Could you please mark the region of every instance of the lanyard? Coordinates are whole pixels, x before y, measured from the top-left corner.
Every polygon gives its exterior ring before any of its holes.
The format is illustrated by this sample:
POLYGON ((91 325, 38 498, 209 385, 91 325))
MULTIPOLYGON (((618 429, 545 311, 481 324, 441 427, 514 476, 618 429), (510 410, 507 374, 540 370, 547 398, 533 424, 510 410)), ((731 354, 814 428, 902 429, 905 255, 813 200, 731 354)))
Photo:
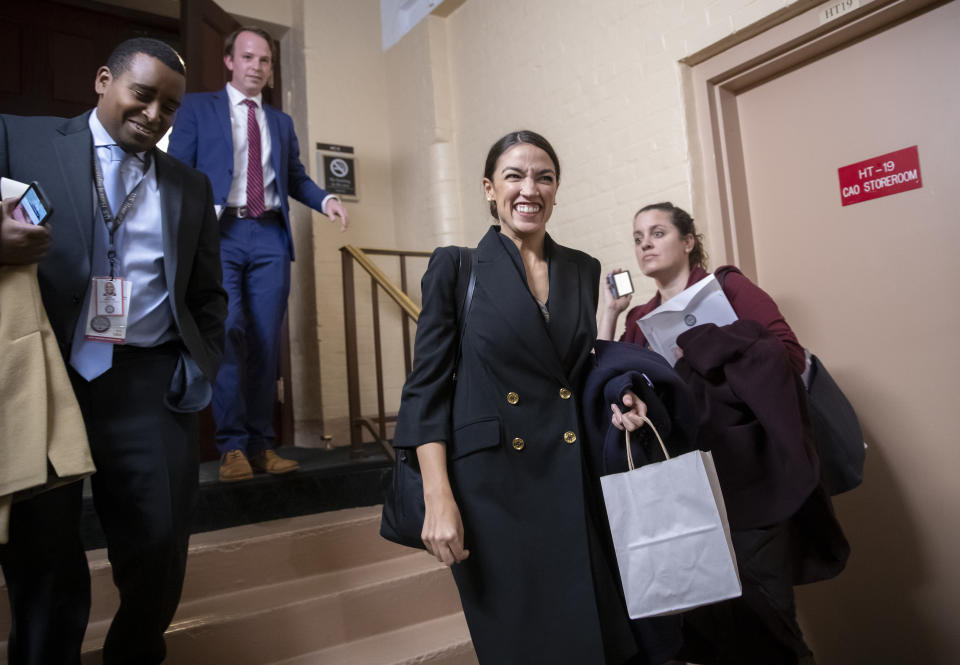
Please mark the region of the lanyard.
MULTIPOLYGON (((104 180, 99 158, 94 149, 93 155, 94 179, 98 202, 103 218, 109 233, 109 244, 107 255, 110 265, 110 276, 112 280, 115 276, 116 257, 115 238, 116 232, 124 221, 129 211, 136 201, 144 178, 142 177, 120 205, 116 217, 112 214, 104 187, 104 180)), ((146 153, 146 161, 144 173, 149 166, 149 153, 146 153)), ((117 172, 117 177, 123 178, 121 174, 117 172)))

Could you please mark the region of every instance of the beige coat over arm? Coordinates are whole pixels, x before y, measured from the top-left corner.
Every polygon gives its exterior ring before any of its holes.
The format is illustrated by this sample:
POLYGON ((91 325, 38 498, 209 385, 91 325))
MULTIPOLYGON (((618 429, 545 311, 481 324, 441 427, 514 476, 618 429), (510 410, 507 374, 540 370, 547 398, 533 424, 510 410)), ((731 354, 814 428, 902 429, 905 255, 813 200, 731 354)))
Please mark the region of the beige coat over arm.
POLYGON ((41 300, 36 265, 22 266, 0 266, 0 544, 7 542, 10 506, 17 498, 77 480, 95 471, 84 424, 58 345, 41 300))

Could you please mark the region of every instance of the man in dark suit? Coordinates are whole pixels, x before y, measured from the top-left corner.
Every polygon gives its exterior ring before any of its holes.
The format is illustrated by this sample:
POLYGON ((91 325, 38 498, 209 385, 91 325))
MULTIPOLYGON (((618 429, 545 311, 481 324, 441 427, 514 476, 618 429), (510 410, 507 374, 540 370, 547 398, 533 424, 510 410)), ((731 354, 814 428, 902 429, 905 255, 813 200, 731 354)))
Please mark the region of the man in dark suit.
MULTIPOLYGON (((24 182, 39 180, 52 205, 49 250, 39 264, 41 294, 83 414, 97 471, 92 478, 93 498, 105 534, 120 604, 103 645, 104 664, 159 664, 165 656, 164 635, 179 601, 185 567, 190 522, 198 483, 197 412, 210 400, 211 384, 222 356, 226 299, 221 283, 219 231, 207 177, 154 149, 170 125, 185 91, 184 65, 176 51, 160 41, 140 38, 121 43, 96 75, 97 109, 71 119, 0 116, 0 174, 24 182), (108 281, 124 296, 121 316, 102 286, 108 281)), ((13 626, 8 655, 11 663, 77 663, 90 605, 90 579, 79 535, 80 483, 14 504, 9 543, 0 553, 11 602, 13 626)), ((21 247, 20 260, 43 255, 42 238, 31 236, 4 214, 0 236, 5 262, 21 247)))
POLYGON ((277 456, 273 417, 281 329, 290 288, 290 264, 294 255, 290 230, 288 195, 339 222, 343 231, 348 225, 343 203, 316 185, 305 173, 291 117, 262 103, 262 90, 271 78, 274 55, 270 35, 259 28, 244 27, 226 38, 224 63, 231 73, 231 80, 222 91, 187 95, 178 113, 169 144, 169 153, 209 175, 220 214, 224 285, 229 295, 226 350, 214 389, 213 406, 221 462, 220 480, 228 482, 252 478, 253 472, 284 473, 297 469, 298 463, 277 456))

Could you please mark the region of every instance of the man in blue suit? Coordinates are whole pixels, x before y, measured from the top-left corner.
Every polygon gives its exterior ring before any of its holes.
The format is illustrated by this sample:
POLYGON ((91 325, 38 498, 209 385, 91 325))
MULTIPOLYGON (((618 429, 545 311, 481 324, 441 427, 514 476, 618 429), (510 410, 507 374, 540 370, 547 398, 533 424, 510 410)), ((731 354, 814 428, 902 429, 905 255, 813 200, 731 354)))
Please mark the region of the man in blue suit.
POLYGON ((224 62, 232 78, 222 91, 186 95, 178 112, 169 143, 168 153, 207 174, 213 186, 214 202, 220 211, 223 284, 228 294, 227 339, 223 362, 214 386, 213 407, 220 456, 220 481, 230 482, 252 478, 253 472, 284 473, 295 470, 299 465, 274 453, 275 435, 272 421, 281 328, 290 288, 290 264, 294 255, 290 229, 288 195, 339 222, 343 231, 349 223, 342 203, 315 184, 304 171, 291 117, 262 103, 262 90, 271 77, 274 56, 270 35, 259 28, 243 27, 226 38, 224 62))

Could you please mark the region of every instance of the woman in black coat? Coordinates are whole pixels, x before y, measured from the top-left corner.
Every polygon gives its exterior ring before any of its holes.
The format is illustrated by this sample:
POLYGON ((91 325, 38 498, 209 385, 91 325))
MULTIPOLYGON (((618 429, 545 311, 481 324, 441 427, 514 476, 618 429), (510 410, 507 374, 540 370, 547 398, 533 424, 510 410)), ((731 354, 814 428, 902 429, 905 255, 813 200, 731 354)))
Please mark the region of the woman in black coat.
MULTIPOLYGON (((452 569, 480 663, 492 665, 584 665, 661 662, 672 655, 676 643, 648 644, 640 651, 624 607, 595 482, 586 468, 578 401, 595 336, 600 265, 592 256, 555 244, 546 232, 560 177, 560 166, 552 146, 537 133, 522 131, 508 134, 490 148, 482 185, 497 225, 491 227, 478 246, 472 267, 476 280, 458 358, 457 284, 458 251, 447 247, 434 252, 422 282, 423 309, 418 323, 414 368, 404 387, 394 446, 416 448, 424 484, 425 516, 422 538, 428 550, 452 569)), ((637 399, 631 412, 616 415, 634 429, 645 407, 637 399)))

